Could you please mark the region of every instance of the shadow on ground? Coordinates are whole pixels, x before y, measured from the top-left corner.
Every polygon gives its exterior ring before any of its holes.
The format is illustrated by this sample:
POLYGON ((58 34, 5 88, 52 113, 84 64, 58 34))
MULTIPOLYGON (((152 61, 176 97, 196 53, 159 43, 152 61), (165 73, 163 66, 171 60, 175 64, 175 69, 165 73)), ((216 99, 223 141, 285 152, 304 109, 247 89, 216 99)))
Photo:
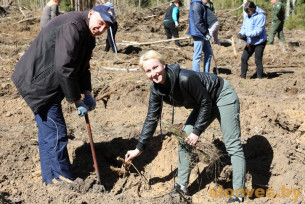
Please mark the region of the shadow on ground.
MULTIPOLYGON (((111 170, 110 166, 119 168, 122 166, 122 162, 118 161, 117 158, 118 156, 124 158, 127 151, 130 150, 135 149, 137 142, 136 138, 129 139, 125 139, 121 138, 115 138, 109 142, 95 143, 95 149, 98 166, 101 179, 101 183, 107 191, 111 190, 119 178, 119 174, 111 170)), ((74 159, 72 163, 72 171, 75 177, 78 177, 85 180, 87 177, 95 171, 93 163, 91 151, 89 142, 81 146, 75 150, 75 155, 74 159)), ((133 164, 137 167, 140 172, 144 170, 145 165, 151 162, 156 156, 162 147, 162 142, 163 136, 159 135, 160 136, 152 137, 150 141, 142 155, 133 161, 133 164)), ((136 170, 131 167, 130 169, 131 173, 136 173, 136 170)))

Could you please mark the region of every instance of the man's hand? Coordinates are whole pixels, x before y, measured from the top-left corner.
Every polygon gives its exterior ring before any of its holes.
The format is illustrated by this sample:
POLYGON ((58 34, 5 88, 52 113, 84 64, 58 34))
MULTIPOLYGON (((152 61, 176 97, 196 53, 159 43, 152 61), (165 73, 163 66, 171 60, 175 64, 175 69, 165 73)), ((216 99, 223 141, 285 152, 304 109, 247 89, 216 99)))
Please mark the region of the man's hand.
POLYGON ((186 139, 186 141, 189 145, 194 146, 195 146, 198 141, 199 137, 200 136, 198 136, 193 133, 191 133, 186 139))
POLYGON ((143 152, 137 149, 134 150, 130 150, 126 153, 125 158, 125 162, 128 162, 132 160, 136 157, 140 155, 140 154, 143 152))
POLYGON ((94 110, 96 106, 96 102, 95 101, 91 95, 92 94, 88 93, 90 94, 86 93, 83 102, 84 100, 84 102, 88 107, 89 109, 87 110, 91 111, 94 110))
POLYGON ((177 28, 179 25, 178 21, 175 21, 175 27, 177 28))
POLYGON ((79 101, 81 102, 75 102, 75 105, 77 109, 76 115, 81 117, 85 115, 86 114, 87 114, 89 108, 88 107, 83 101, 79 101))
POLYGON ((208 34, 207 33, 204 37, 204 40, 209 41, 211 38, 212 37, 208 34))

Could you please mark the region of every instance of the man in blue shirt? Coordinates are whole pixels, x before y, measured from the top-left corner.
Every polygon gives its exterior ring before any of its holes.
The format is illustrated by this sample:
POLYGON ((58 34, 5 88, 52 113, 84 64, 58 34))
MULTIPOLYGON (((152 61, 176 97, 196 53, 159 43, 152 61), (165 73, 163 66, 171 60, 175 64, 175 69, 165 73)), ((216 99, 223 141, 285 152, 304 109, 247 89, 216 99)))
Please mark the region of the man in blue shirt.
MULTIPOLYGON (((182 4, 180 0, 176 0, 172 2, 171 6, 166 9, 165 13, 165 17, 163 21, 164 25, 164 27, 167 37, 167 39, 171 39, 172 37, 177 38, 179 37, 178 31, 179 21, 179 8, 182 4)), ((176 40, 175 43, 178 46, 180 46, 180 44, 178 40, 176 40)))

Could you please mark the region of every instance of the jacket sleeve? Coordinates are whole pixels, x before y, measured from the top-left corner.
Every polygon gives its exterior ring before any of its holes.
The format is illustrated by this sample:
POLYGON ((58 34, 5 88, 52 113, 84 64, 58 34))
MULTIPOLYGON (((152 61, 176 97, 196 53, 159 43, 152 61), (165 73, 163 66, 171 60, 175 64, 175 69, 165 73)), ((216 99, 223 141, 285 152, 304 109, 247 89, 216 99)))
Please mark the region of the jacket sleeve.
POLYGON ((68 101, 72 101, 77 100, 81 98, 80 82, 79 82, 77 65, 76 62, 80 49, 81 49, 82 39, 80 31, 78 31, 76 25, 71 23, 72 24, 66 24, 58 28, 56 32, 55 52, 55 56, 54 60, 56 73, 59 80, 60 86, 65 96, 68 101))
POLYGON ((256 17, 258 17, 255 22, 254 29, 253 27, 252 31, 248 31, 246 32, 246 36, 251 38, 252 37, 260 36, 260 35, 263 31, 265 27, 265 15, 263 14, 261 14, 256 17))
POLYGON ((50 8, 51 19, 52 19, 57 16, 59 12, 58 9, 58 5, 52 5, 50 8))
POLYGON ((153 135, 155 131, 159 120, 161 115, 162 109, 162 98, 153 92, 151 87, 148 111, 142 130, 142 131, 138 140, 138 143, 136 147, 138 150, 142 151, 144 150, 146 145, 149 141, 150 139, 153 135))
POLYGON ((196 28, 204 35, 208 34, 207 23, 204 21, 203 16, 204 16, 206 11, 205 12, 205 7, 203 6, 201 2, 193 2, 194 6, 191 8, 193 8, 194 20, 196 28))
POLYGON ((172 18, 174 22, 178 22, 178 18, 179 8, 178 7, 174 7, 172 11, 172 18))
POLYGON ((189 92, 190 98, 191 96, 195 102, 196 100, 196 106, 199 107, 199 113, 196 121, 194 126, 193 133, 197 135, 199 137, 201 133, 205 131, 205 130, 209 124, 209 120, 211 116, 212 108, 212 100, 206 88, 202 83, 199 77, 197 76, 191 76, 182 81, 182 85, 188 94, 189 92))

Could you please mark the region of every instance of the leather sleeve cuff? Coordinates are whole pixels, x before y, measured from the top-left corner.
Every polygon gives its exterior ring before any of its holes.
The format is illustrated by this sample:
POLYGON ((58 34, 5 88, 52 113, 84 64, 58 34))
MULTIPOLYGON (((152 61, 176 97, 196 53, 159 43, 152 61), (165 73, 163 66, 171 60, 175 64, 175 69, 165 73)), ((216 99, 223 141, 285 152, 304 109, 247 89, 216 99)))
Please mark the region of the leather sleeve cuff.
POLYGON ((136 147, 138 150, 143 151, 144 151, 145 147, 145 145, 140 142, 139 141, 136 147))
POLYGON ((200 134, 203 133, 199 130, 195 128, 194 127, 193 133, 198 136, 200 136, 200 134))

